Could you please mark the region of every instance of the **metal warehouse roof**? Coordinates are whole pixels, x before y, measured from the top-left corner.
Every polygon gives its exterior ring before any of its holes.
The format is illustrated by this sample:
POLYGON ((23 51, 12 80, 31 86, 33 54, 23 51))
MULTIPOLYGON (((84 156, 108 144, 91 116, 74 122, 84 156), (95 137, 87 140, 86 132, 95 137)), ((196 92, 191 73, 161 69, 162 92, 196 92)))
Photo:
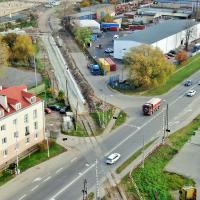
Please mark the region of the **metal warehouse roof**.
POLYGON ((190 20, 168 20, 164 21, 146 28, 146 29, 134 32, 126 36, 122 37, 116 40, 130 40, 138 42, 147 44, 151 44, 155 42, 159 41, 170 36, 182 31, 186 29, 186 25, 188 22, 191 23, 191 27, 192 26, 198 23, 197 22, 190 20))

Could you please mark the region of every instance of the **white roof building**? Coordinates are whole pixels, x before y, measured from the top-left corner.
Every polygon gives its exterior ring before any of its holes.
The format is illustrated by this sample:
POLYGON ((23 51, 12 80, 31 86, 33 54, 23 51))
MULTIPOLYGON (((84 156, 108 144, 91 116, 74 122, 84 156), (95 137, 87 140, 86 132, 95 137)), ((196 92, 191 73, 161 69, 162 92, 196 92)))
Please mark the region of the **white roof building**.
POLYGON ((89 20, 85 19, 87 20, 76 20, 75 23, 77 26, 82 27, 87 27, 93 29, 99 29, 100 31, 100 25, 97 21, 93 20, 89 20))
POLYGON ((171 50, 178 48, 180 45, 184 45, 185 41, 185 36, 188 25, 192 30, 192 34, 189 42, 193 41, 199 38, 200 38, 200 23, 190 20, 167 20, 160 23, 151 26, 146 28, 146 29, 138 31, 134 31, 134 32, 118 39, 114 40, 114 58, 121 59, 123 58, 124 54, 130 50, 130 48, 134 48, 143 44, 153 45, 152 46, 160 48, 163 53, 167 53, 171 50))

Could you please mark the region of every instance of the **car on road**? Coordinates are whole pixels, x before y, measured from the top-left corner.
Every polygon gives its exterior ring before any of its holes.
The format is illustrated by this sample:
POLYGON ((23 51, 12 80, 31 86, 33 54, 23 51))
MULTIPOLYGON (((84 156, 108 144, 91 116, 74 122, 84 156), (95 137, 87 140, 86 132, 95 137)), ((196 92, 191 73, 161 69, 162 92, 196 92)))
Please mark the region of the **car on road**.
POLYGON ((106 159, 106 164, 111 164, 111 165, 115 163, 120 159, 121 155, 118 153, 113 153, 109 155, 106 159))
POLYGON ((61 107, 58 105, 49 105, 48 108, 54 111, 60 111, 61 107))
POLYGON ((187 80, 184 84, 184 86, 191 86, 193 84, 192 80, 187 80))
POLYGON ((191 97, 195 95, 196 93, 196 91, 194 90, 190 90, 185 94, 189 97, 191 97))
POLYGON ((113 37, 113 41, 114 40, 119 38, 119 35, 114 35, 113 37))
POLYGON ((53 111, 49 108, 45 108, 44 110, 46 114, 51 114, 52 112, 53 111))
POLYGON ((113 53, 114 52, 112 48, 106 48, 104 52, 107 53, 113 53))

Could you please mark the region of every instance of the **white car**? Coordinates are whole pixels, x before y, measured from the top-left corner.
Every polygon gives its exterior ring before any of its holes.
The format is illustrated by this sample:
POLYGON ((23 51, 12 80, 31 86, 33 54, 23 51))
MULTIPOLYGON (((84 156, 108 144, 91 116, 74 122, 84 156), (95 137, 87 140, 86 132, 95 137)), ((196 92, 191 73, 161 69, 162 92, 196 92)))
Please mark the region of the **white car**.
POLYGON ((114 154, 110 154, 106 159, 106 164, 113 164, 119 160, 121 156, 119 153, 112 153, 114 154))
POLYGON ((191 97, 195 95, 196 93, 196 91, 194 90, 190 90, 185 94, 189 97, 191 97))
POLYGON ((120 38, 119 37, 119 35, 114 35, 113 38, 113 40, 116 39, 120 38))

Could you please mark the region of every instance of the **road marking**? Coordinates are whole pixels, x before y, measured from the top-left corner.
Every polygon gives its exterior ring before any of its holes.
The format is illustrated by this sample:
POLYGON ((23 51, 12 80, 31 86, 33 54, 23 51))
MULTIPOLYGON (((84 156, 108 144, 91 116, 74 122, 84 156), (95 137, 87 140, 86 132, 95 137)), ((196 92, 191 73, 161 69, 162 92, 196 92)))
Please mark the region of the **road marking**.
POLYGON ((72 163, 73 162, 78 159, 76 158, 78 157, 74 157, 70 162, 72 163))
POLYGON ((80 177, 81 175, 82 177, 82 173, 81 172, 78 173, 80 177))
POLYGON ((87 163, 84 165, 87 167, 91 166, 87 163))
POLYGON ((140 127, 136 126, 137 125, 125 124, 127 126, 134 128, 140 129, 140 127))
POLYGON ((42 178, 40 177, 35 178, 32 182, 37 182, 42 180, 42 178))
POLYGON ((36 185, 35 187, 31 189, 32 192, 38 188, 39 186, 40 185, 36 185))
POLYGON ((45 182, 46 182, 52 178, 50 175, 48 178, 47 176, 47 178, 42 181, 45 182))
POLYGON ((25 198, 26 196, 26 194, 23 195, 23 196, 18 199, 19 200, 21 200, 25 198))
POLYGON ((62 193, 67 189, 79 179, 91 169, 97 164, 95 163, 94 162, 91 166, 82 173, 82 176, 79 176, 74 179, 74 180, 64 187, 59 191, 52 197, 50 198, 53 199, 54 199, 62 193))
POLYGON ((57 170, 56 173, 57 174, 63 170, 63 168, 61 168, 57 170))

